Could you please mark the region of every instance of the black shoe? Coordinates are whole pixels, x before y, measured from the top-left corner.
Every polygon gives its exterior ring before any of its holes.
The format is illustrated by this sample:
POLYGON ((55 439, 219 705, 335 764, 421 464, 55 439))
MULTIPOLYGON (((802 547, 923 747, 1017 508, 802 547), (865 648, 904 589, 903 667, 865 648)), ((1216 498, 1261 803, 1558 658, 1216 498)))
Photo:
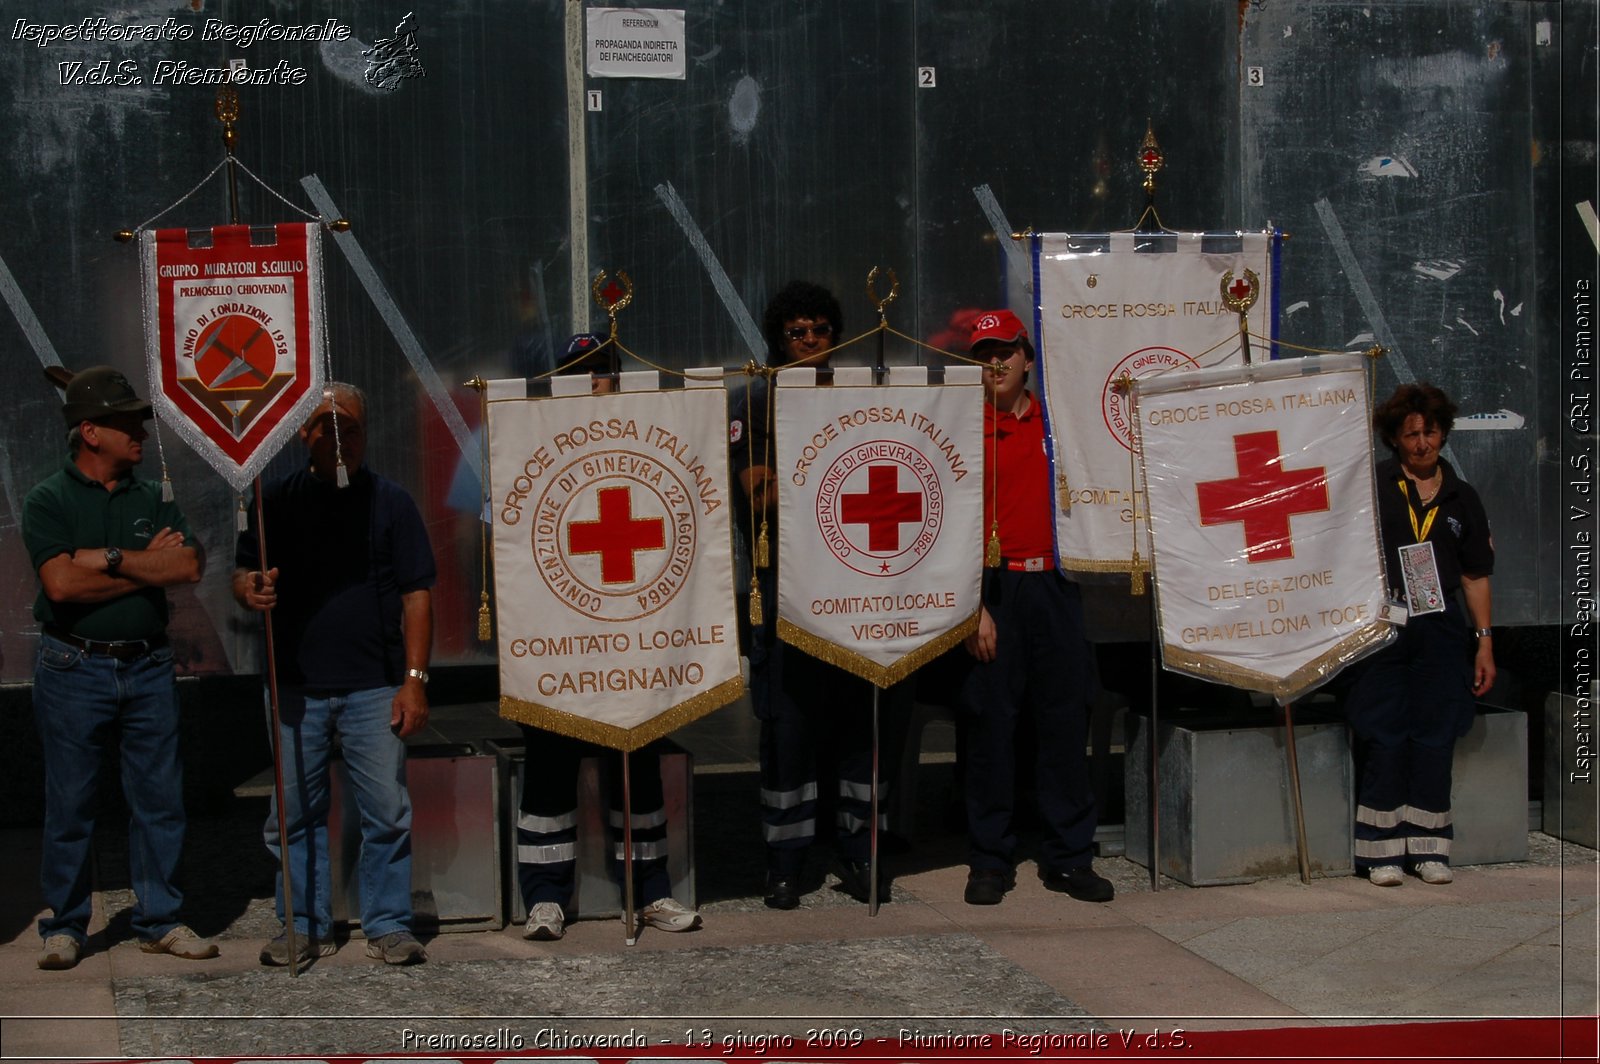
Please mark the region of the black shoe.
POLYGON ((769 875, 764 902, 767 907, 779 910, 794 910, 800 906, 800 891, 797 878, 769 875))
POLYGON ((971 869, 964 894, 965 903, 973 905, 998 905, 1014 884, 1013 876, 1001 871, 992 869, 971 869))
MULTIPOLYGON (((836 888, 844 892, 857 901, 865 904, 870 903, 871 869, 869 862, 844 861, 840 860, 835 869, 840 881, 836 888)), ((879 869, 877 900, 880 905, 890 902, 889 881, 880 864, 879 869)))
POLYGON ((1042 876, 1043 883, 1047 890, 1064 893, 1078 900, 1093 902, 1110 902, 1114 896, 1114 887, 1112 883, 1099 875, 1088 865, 1063 871, 1051 871, 1042 876))

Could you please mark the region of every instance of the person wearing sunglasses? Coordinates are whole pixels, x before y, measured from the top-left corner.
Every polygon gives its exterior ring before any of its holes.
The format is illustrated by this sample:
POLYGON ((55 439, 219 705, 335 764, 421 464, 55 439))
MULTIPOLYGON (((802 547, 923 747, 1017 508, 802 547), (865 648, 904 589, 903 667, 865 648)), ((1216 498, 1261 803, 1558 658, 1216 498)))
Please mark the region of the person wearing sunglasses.
MULTIPOLYGON (((737 486, 735 518, 751 569, 739 579, 741 646, 749 658, 752 707, 761 724, 760 772, 766 864, 765 905, 789 911, 800 905, 807 854, 817 835, 819 777, 837 780, 833 836, 839 889, 865 904, 870 899, 871 739, 871 689, 867 682, 782 643, 776 637, 778 562, 776 457, 768 378, 757 376, 744 388, 729 390, 730 467, 737 486), (760 623, 751 624, 749 588, 757 587, 762 606, 760 623), (769 565, 759 565, 762 541, 766 543, 769 565), (819 773, 819 763, 829 766, 832 775, 819 773)), ((840 304, 830 291, 813 283, 795 280, 778 292, 765 310, 763 325, 771 366, 811 366, 825 370, 843 326, 840 304)), ((889 901, 887 885, 880 879, 878 902, 889 901)))

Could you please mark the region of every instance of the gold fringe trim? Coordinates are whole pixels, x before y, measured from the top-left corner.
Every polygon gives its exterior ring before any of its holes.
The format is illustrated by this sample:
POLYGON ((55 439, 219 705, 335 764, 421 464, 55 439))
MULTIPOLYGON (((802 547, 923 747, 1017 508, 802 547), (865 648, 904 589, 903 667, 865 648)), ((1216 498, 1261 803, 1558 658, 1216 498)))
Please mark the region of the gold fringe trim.
POLYGON ((888 666, 884 666, 852 650, 817 636, 780 616, 777 620, 777 635, 783 641, 821 660, 834 665, 881 688, 886 688, 899 682, 921 667, 960 643, 977 628, 979 615, 975 612, 971 617, 888 666))
POLYGON ((1258 671, 1226 663, 1212 655, 1200 654, 1163 643, 1163 662, 1167 668, 1270 694, 1280 702, 1287 701, 1332 675, 1358 653, 1388 642, 1392 628, 1378 621, 1351 635, 1288 676, 1280 679, 1258 671))
POLYGON ((1067 571, 1125 573, 1149 573, 1151 568, 1149 561, 1141 557, 1129 559, 1086 559, 1070 558, 1063 556, 1060 561, 1060 568, 1067 571))
POLYGON ((739 698, 744 692, 743 679, 738 675, 702 692, 644 723, 629 729, 581 717, 540 704, 505 695, 501 696, 499 716, 623 752, 632 752, 739 698))

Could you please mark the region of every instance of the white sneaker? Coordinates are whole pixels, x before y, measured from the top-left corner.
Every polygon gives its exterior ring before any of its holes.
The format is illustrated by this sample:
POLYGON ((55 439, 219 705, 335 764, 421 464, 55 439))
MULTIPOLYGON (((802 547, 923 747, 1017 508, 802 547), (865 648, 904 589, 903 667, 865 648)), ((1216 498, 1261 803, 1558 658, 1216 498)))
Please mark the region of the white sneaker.
POLYGON ((688 932, 701 926, 701 918, 698 913, 687 908, 671 897, 664 897, 644 907, 640 914, 642 920, 647 925, 665 932, 688 932))
POLYGON ((1415 867, 1417 874, 1422 881, 1428 884, 1437 885, 1453 883, 1453 872, 1450 866, 1440 861, 1425 861, 1418 863, 1415 867))
POLYGON ((525 926, 524 939, 547 941, 557 940, 563 937, 565 932, 565 918, 561 905, 551 902, 541 902, 535 904, 529 913, 525 926))
POLYGON ((1398 886, 1402 884, 1404 879, 1403 871, 1399 865, 1383 865, 1370 868, 1368 874, 1370 883, 1377 886, 1388 887, 1398 886))
POLYGON ((62 932, 45 937, 43 947, 37 961, 38 968, 44 970, 66 970, 75 967, 80 960, 81 946, 77 939, 62 932))

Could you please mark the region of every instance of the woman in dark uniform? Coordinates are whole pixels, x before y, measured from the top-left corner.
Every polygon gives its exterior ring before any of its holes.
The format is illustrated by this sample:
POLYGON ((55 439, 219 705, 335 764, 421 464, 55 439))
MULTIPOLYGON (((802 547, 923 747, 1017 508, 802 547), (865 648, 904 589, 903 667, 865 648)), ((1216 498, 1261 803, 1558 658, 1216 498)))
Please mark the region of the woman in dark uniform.
POLYGON ((1401 385, 1377 411, 1373 420, 1380 438, 1394 454, 1375 469, 1379 519, 1390 592, 1406 604, 1408 615, 1394 642, 1363 663, 1350 693, 1348 715, 1355 734, 1358 780, 1354 865, 1377 886, 1399 886, 1407 865, 1427 884, 1452 882, 1449 860, 1453 831, 1450 807, 1453 743, 1471 727, 1476 699, 1493 685, 1496 673, 1492 647, 1490 578, 1494 548, 1480 496, 1440 456, 1457 408, 1441 390, 1427 383, 1401 385), (1467 611, 1463 614, 1456 592, 1459 587, 1467 611))

